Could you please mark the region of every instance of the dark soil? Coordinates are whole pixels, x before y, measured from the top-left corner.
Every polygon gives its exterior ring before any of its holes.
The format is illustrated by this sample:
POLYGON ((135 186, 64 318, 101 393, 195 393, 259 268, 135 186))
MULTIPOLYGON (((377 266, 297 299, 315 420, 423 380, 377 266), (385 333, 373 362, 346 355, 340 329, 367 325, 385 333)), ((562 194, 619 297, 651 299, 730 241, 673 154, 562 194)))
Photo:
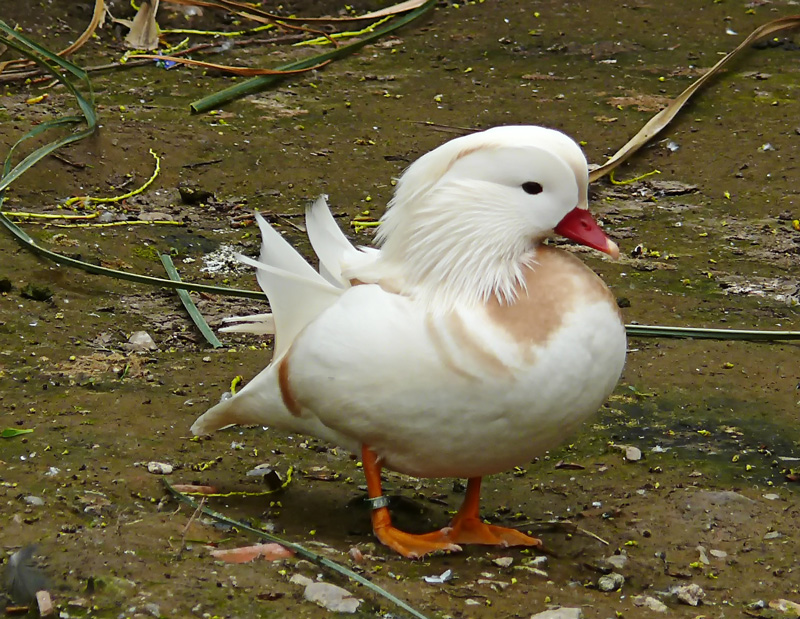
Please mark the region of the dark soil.
MULTIPOLYGON (((316 440, 238 427, 198 441, 187 428, 240 374, 247 381, 269 362, 271 342, 248 336, 220 336, 225 347, 213 351, 192 325, 174 292, 90 275, 36 257, 0 233, 0 315, 0 427, 34 432, 0 440, 0 547, 5 558, 26 544, 37 544, 61 617, 320 617, 330 613, 305 600, 290 576, 320 574, 364 599, 361 616, 403 616, 392 604, 305 561, 289 560, 231 565, 210 558, 208 546, 237 547, 257 540, 221 526, 169 498, 147 462, 170 463, 172 482, 261 491, 246 471, 263 462, 294 479, 281 494, 211 500, 209 506, 353 566, 430 617, 527 617, 555 605, 582 607, 585 618, 659 616, 641 605, 645 595, 663 600, 673 617, 791 617, 767 605, 782 598, 800 604, 800 423, 800 344, 632 339, 624 379, 597 417, 565 446, 529 466, 485 480, 485 518, 531 531, 546 542, 547 563, 531 562, 536 552, 471 547, 460 554, 410 562, 377 545, 371 533, 361 471, 349 454, 316 440), (605 593, 597 587, 612 555, 625 553, 622 589, 605 593), (692 583, 706 595, 697 608, 663 593, 692 583), (158 348, 131 352, 127 339, 136 331, 148 331, 158 348), (448 570, 454 578, 440 585, 421 579, 448 570), (644 457, 628 462, 623 446, 636 446, 644 457), (355 546, 367 557, 358 564, 348 552, 355 546)), ((255 289, 253 273, 236 267, 203 273, 208 254, 224 246, 253 254, 259 240, 246 215, 258 209, 308 256, 300 215, 309 201, 324 192, 353 242, 369 244, 372 229, 356 231, 349 223, 358 213, 378 217, 392 193, 391 181, 409 162, 454 135, 435 126, 484 128, 498 124, 527 123, 558 127, 584 143, 590 161, 604 161, 658 109, 758 25, 797 10, 792 2, 655 3, 555 2, 504 1, 444 5, 386 42, 207 115, 189 115, 189 102, 230 84, 230 78, 192 68, 139 67, 91 74, 102 126, 95 135, 49 157, 12 184, 3 210, 56 214, 67 197, 117 195, 141 185, 153 172, 152 148, 161 158, 161 173, 146 191, 124 202, 96 207, 110 220, 147 218, 180 223, 95 227, 22 224, 44 247, 97 264, 164 277, 158 253, 171 253, 183 279, 255 289)), ((615 263, 581 252, 624 302, 626 321, 647 324, 800 330, 800 250, 798 173, 800 53, 790 39, 754 50, 702 92, 666 133, 616 174, 622 180, 658 169, 662 173, 628 185, 596 184, 592 207, 625 255, 615 263)), ((444 526, 463 496, 459 480, 419 480, 387 473, 399 527, 421 531, 444 526)), ((63 88, 11 82, 3 85, 0 140, 5 150, 35 124, 76 107, 63 88), (25 101, 46 92, 50 97, 34 105, 25 101)), ((3 6, 3 19, 52 49, 61 49, 86 26, 91 2, 3 6)), ((218 63, 271 67, 309 52, 284 45, 238 48, 207 58, 218 63)), ((117 30, 107 26, 72 59, 84 67, 114 62, 124 53, 117 30)), ((213 328, 226 316, 265 311, 258 302, 215 295, 192 295, 213 328)), ((217 13, 187 21, 162 2, 162 26, 232 29, 217 13)), ((336 3, 296 3, 282 10, 308 16, 338 13, 336 3)), ((115 16, 132 16, 129 4, 110 3, 115 16)))

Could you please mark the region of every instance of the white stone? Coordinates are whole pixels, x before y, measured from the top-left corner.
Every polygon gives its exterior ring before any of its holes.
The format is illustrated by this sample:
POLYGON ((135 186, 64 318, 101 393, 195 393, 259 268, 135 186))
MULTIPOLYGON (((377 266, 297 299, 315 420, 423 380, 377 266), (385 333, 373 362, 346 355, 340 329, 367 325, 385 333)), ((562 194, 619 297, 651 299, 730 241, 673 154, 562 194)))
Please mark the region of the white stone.
POLYGON ((693 583, 688 585, 674 586, 670 589, 670 593, 676 596, 679 601, 685 604, 693 606, 697 606, 706 595, 702 588, 698 585, 693 583))
POLYGON ((615 591, 621 588, 625 581, 624 575, 614 572, 609 573, 609 574, 602 576, 598 579, 598 590, 605 592, 610 592, 615 591))
POLYGON ((157 349, 157 345, 148 332, 144 331, 137 331, 132 333, 128 340, 128 348, 135 352, 151 351, 157 349))
POLYGON ((642 453, 640 449, 636 447, 632 446, 627 446, 625 449, 625 454, 626 460, 631 461, 638 461, 642 459, 642 453))
POLYGON ((153 461, 147 464, 148 473, 149 472, 153 474, 164 475, 170 475, 173 471, 173 466, 169 464, 153 461))

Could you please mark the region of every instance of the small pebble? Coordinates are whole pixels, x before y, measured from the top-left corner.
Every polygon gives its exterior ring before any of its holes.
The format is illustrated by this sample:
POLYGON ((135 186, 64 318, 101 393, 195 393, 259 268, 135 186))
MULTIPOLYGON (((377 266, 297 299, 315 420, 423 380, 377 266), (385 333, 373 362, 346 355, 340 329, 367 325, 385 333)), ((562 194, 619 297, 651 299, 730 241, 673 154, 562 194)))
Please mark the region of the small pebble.
POLYGON ((674 586, 670 589, 670 593, 672 594, 682 603, 693 606, 698 606, 701 601, 706 595, 702 588, 698 585, 693 583, 688 585, 674 586))
POLYGON ((605 563, 618 570, 622 570, 626 564, 628 560, 627 554, 624 551, 619 554, 612 555, 606 558, 605 559, 605 563))
POLYGON ((540 555, 532 558, 525 561, 525 565, 530 566, 537 568, 542 569, 546 567, 548 562, 548 557, 544 555, 540 555))
POLYGON ((634 605, 647 608, 655 612, 668 612, 669 608, 662 602, 656 598, 649 596, 640 595, 633 598, 634 605))
POLYGON ((25 503, 35 506, 43 506, 44 502, 42 498, 32 495, 24 497, 25 503))
POLYGON ((157 345, 151 336, 145 331, 138 331, 133 333, 132 333, 128 340, 126 348, 134 352, 142 352, 151 351, 157 349, 157 345))
POLYGON ((631 461, 638 461, 642 459, 642 453, 640 449, 636 447, 632 446, 625 447, 625 456, 626 460, 631 461))
POLYGON ((764 494, 763 497, 764 499, 772 501, 780 499, 780 495, 772 493, 768 493, 770 494, 764 494))
POLYGON ((765 534, 763 539, 768 540, 781 538, 782 536, 781 532, 776 531, 772 531, 765 534))
POLYGON ((153 474, 164 475, 170 475, 173 471, 173 466, 169 464, 165 463, 157 462, 153 461, 148 463, 147 466, 148 472, 153 474))
POLYGON ((511 566, 513 562, 513 557, 507 557, 500 557, 493 560, 492 562, 499 567, 506 568, 511 566))
POLYGON ((625 581, 624 576, 615 572, 611 573, 600 577, 597 584, 599 590, 605 592, 610 592, 615 591, 621 588, 625 581))

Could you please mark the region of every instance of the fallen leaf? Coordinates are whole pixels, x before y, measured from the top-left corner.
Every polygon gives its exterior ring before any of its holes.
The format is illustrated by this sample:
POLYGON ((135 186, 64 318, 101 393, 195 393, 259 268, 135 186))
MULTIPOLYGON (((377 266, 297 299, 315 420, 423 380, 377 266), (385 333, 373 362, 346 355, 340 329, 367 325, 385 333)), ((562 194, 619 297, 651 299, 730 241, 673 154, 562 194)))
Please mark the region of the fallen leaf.
POLYGON ((258 558, 263 558, 267 560, 275 560, 292 557, 295 554, 290 550, 276 543, 269 543, 267 544, 258 544, 251 546, 232 549, 226 549, 212 550, 211 555, 215 558, 228 563, 244 563, 252 561, 258 558))
POLYGON ((34 432, 32 429, 24 429, 4 428, 0 434, 0 438, 12 438, 21 435, 34 432))
POLYGON ((185 494, 217 494, 219 491, 218 487, 206 485, 184 484, 175 484, 172 489, 185 494))

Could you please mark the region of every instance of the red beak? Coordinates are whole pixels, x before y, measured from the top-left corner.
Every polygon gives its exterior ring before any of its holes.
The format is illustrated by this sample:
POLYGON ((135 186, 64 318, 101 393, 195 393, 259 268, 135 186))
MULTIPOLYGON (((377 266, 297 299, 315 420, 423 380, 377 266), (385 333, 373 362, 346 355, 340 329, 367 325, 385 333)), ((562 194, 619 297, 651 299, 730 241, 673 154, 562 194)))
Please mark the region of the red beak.
POLYGON ((616 260, 619 256, 619 248, 602 230, 591 215, 588 210, 576 207, 566 215, 554 229, 556 233, 576 242, 608 254, 616 260))

